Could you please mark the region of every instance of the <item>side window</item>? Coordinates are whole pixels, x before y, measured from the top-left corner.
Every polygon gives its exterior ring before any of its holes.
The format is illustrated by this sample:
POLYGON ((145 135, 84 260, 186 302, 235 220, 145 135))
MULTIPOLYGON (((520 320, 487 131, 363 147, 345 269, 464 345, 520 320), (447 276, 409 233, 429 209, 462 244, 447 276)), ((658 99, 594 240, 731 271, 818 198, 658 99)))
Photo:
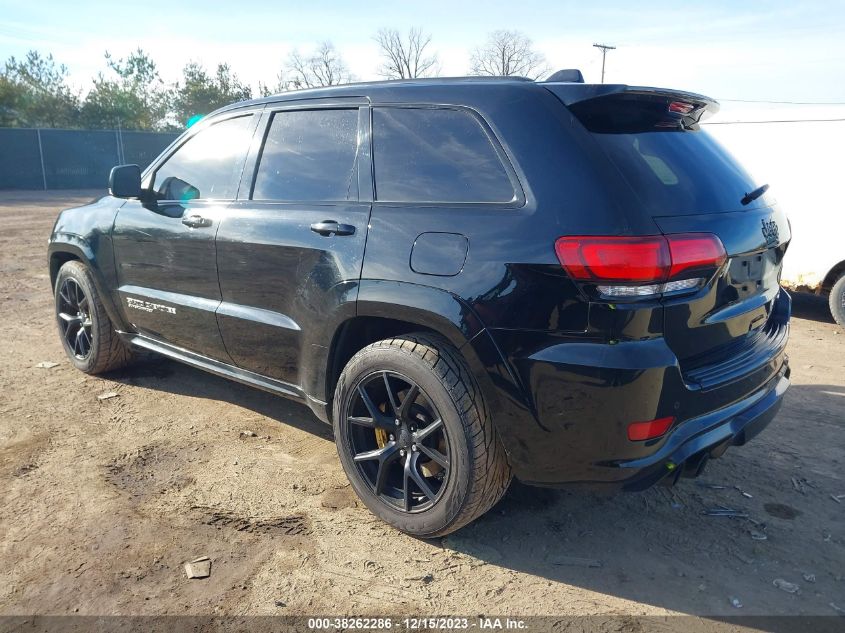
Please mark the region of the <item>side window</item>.
POLYGON ((231 200, 235 197, 244 160, 250 144, 252 114, 218 122, 196 134, 176 150, 156 172, 152 188, 160 200, 188 201, 194 199, 214 199, 231 200))
POLYGON ((378 200, 401 202, 511 202, 514 198, 513 185, 490 139, 478 120, 468 111, 449 109, 384 107, 374 109, 373 118, 375 180, 378 200))
POLYGON ((259 162, 252 196, 253 200, 300 201, 342 201, 358 198, 356 163, 358 127, 358 109, 325 109, 321 110, 303 110, 278 112, 273 116, 259 162))

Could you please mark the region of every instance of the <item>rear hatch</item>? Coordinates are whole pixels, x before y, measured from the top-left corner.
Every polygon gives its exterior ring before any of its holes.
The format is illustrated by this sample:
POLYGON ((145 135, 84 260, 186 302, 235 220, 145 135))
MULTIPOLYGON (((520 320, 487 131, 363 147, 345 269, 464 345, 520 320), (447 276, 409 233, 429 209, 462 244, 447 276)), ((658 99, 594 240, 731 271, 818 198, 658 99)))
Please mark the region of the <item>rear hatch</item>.
POLYGON ((711 234, 719 237, 728 259, 701 287, 659 296, 664 308, 664 336, 690 382, 706 387, 749 369, 785 344, 786 318, 778 312, 773 319, 783 257, 790 238, 790 229, 786 217, 769 194, 758 192, 763 183, 755 181, 730 154, 700 126, 700 122, 719 107, 707 97, 683 92, 622 86, 595 86, 572 84, 544 84, 562 100, 595 141, 627 184, 624 204, 652 217, 656 231, 668 236, 679 234, 711 234))

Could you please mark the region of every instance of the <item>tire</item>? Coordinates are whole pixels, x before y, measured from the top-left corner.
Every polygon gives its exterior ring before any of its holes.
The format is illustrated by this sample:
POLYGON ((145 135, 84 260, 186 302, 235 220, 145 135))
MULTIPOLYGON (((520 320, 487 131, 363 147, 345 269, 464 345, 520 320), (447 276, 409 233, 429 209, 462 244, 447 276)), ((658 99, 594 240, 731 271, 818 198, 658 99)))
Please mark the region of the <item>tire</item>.
POLYGON ((88 374, 99 374, 123 367, 133 360, 132 351, 119 337, 104 307, 88 267, 79 261, 69 261, 62 266, 57 275, 54 291, 56 317, 61 341, 68 357, 76 368, 88 374))
POLYGON ((415 333, 376 342, 357 352, 341 373, 334 395, 333 420, 335 439, 342 466, 359 498, 379 518, 403 532, 421 538, 440 537, 459 529, 488 511, 505 493, 511 480, 511 471, 502 445, 497 436, 480 389, 459 353, 445 338, 427 333, 415 333), (396 431, 387 427, 380 442, 377 429, 370 428, 368 420, 396 424, 396 431), (386 474, 381 480, 382 461, 367 457, 377 451, 384 455, 386 474), (360 445, 361 441, 373 443, 374 451, 360 445), (361 388, 369 395, 369 406, 362 394, 361 388), (443 467, 435 461, 437 454, 445 463, 443 467), (379 481, 384 481, 382 494, 378 494, 379 481), (419 395, 413 396, 413 385, 417 386, 419 395), (391 459, 385 451, 393 451, 391 459))
POLYGON ((833 318, 840 326, 845 327, 845 272, 838 279, 832 288, 829 297, 829 305, 833 318))

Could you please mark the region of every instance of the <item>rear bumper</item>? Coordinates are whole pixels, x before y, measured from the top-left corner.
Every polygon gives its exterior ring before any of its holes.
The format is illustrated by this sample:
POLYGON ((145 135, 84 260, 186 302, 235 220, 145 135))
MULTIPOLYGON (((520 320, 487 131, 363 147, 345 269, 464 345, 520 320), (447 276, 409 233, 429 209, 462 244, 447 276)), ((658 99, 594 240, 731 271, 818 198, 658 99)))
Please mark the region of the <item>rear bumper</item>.
POLYGON ((752 362, 743 362, 742 372, 723 372, 722 380, 704 385, 691 382, 664 339, 660 337, 612 344, 538 332, 491 331, 508 364, 516 386, 506 392, 501 386, 504 372, 493 375, 499 396, 494 420, 516 476, 525 483, 550 486, 573 483, 588 483, 634 490, 646 488, 667 476, 697 474, 706 458, 719 456, 728 446, 744 444, 774 419, 789 384, 789 367, 785 349, 788 332, 788 297, 784 295, 779 327, 783 329, 777 347, 765 350, 752 362), (630 441, 627 437, 628 424, 672 415, 677 420, 665 436, 647 441, 630 441))
POLYGON ((620 469, 625 474, 620 483, 624 490, 643 490, 665 478, 686 475, 695 476, 700 473, 707 459, 720 456, 730 446, 741 446, 758 434, 772 421, 779 410, 790 383, 789 378, 790 370, 787 363, 764 389, 745 400, 726 408, 687 421, 673 433, 659 450, 645 458, 606 462, 607 467, 620 469))

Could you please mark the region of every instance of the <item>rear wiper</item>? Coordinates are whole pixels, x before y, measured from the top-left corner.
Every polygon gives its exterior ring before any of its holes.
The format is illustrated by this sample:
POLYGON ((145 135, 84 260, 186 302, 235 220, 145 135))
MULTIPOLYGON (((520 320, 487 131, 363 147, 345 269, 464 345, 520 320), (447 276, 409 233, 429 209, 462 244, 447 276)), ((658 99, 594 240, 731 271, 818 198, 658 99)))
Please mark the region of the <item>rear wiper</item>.
POLYGON ((749 203, 763 195, 769 188, 769 184, 765 184, 750 192, 745 194, 741 201, 741 205, 748 205, 749 203))

